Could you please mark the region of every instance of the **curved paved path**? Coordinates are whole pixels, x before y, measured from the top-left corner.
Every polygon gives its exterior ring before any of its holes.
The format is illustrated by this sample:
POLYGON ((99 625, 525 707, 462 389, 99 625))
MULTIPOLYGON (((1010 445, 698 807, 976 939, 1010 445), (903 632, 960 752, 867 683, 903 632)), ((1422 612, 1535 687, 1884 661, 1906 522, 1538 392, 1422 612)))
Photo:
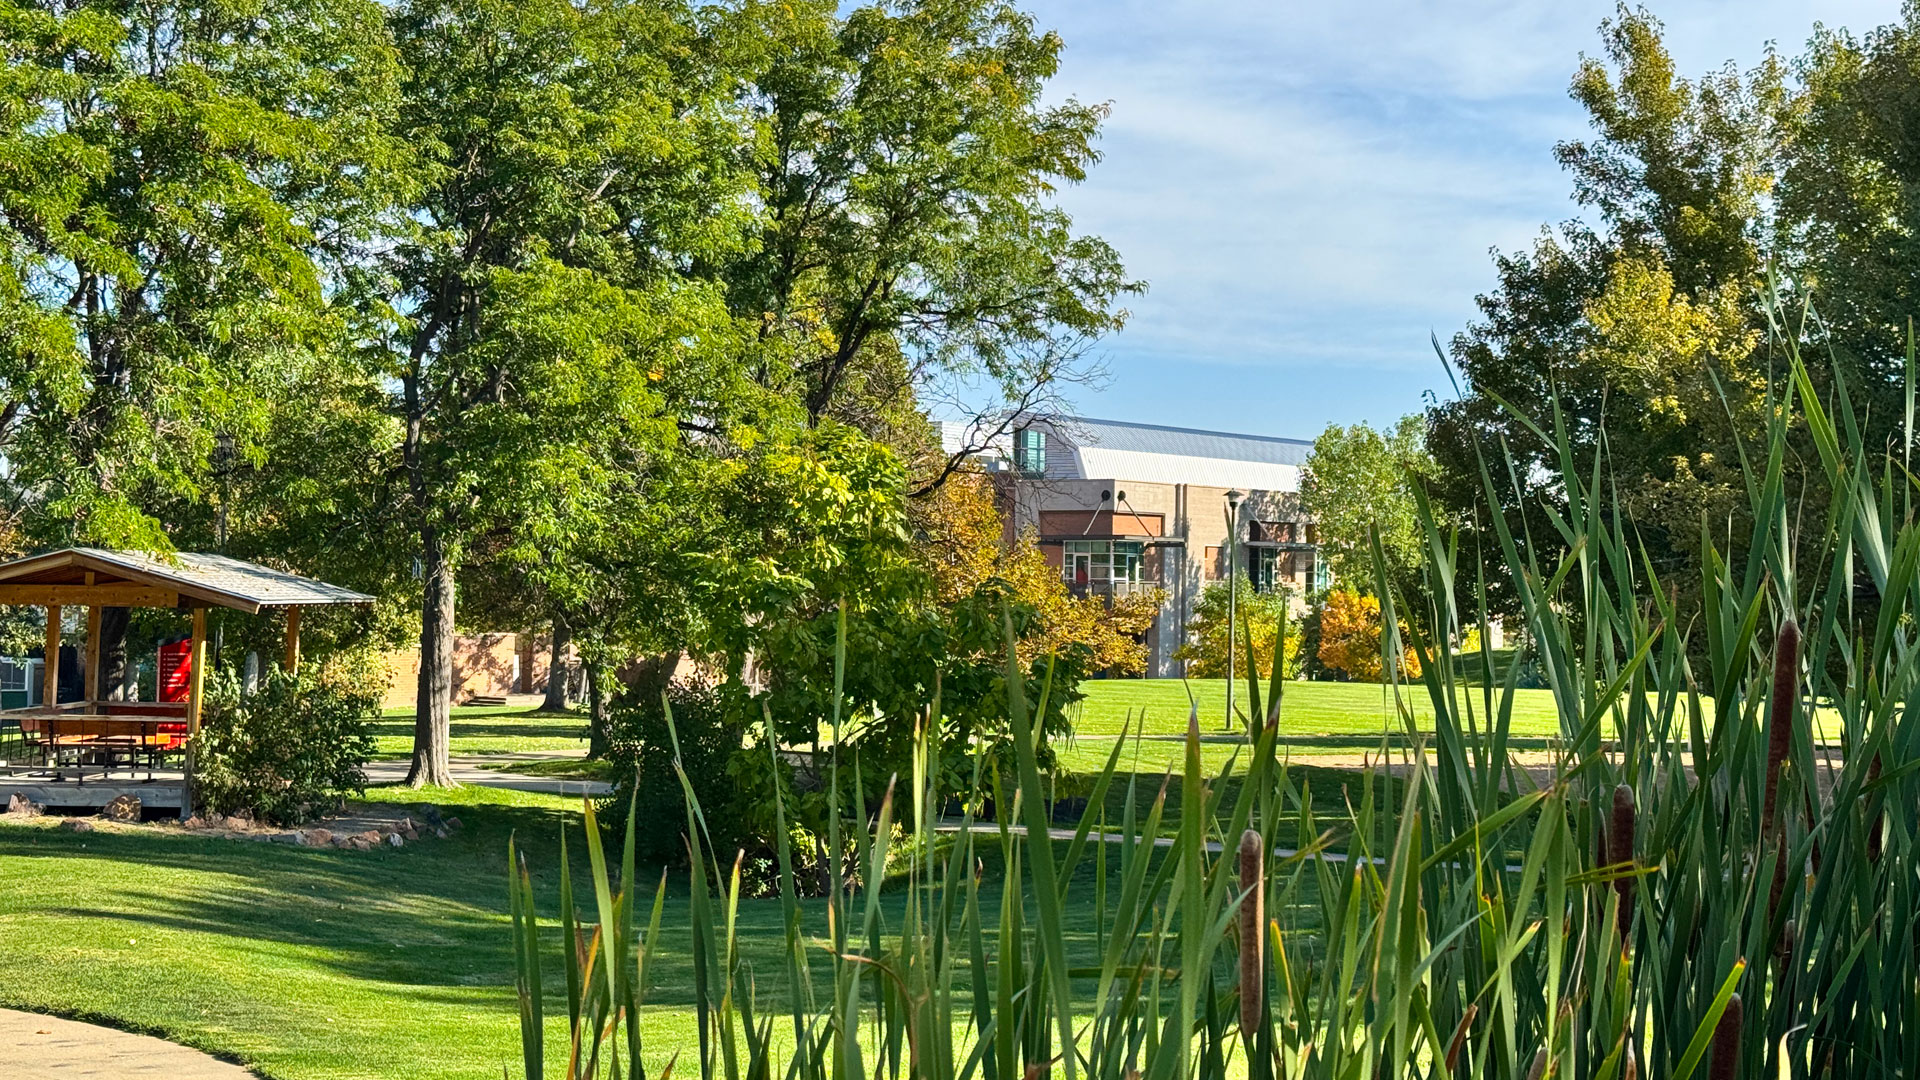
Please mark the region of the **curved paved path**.
POLYGON ((250 1080, 255 1075, 239 1066, 219 1061, 203 1053, 156 1038, 44 1015, 0 1009, 0 1062, 5 1062, 4 1075, 10 1080, 64 1080, 68 1078, 166 1077, 170 1080, 250 1080))
MULTIPOLYGON (((452 756, 449 763, 451 776, 458 784, 570 796, 603 796, 611 793, 612 787, 603 781, 532 776, 504 771, 496 767, 504 763, 582 757, 582 754, 564 753, 549 754, 524 753, 486 755, 452 756)), ((371 760, 365 766, 365 774, 373 785, 404 783, 410 767, 410 760, 371 760)))

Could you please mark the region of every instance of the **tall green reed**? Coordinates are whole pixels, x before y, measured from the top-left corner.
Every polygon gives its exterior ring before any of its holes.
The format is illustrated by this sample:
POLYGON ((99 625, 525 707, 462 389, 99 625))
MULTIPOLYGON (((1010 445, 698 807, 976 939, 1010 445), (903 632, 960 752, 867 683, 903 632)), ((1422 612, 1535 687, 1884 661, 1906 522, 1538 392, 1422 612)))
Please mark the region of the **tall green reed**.
MULTIPOLYGON (((1534 430, 1560 453, 1557 475, 1523 478, 1552 495, 1550 536, 1491 513, 1492 558, 1464 563, 1459 539, 1420 498, 1427 588, 1415 598, 1381 587, 1387 668, 1408 647, 1421 659, 1421 679, 1388 688, 1395 720, 1415 745, 1393 767, 1354 774, 1331 820, 1280 755, 1283 684, 1249 679, 1247 726, 1233 762, 1208 776, 1192 715, 1177 794, 1119 769, 1126 742, 1117 740, 1076 828, 1052 828, 1022 679, 1008 678, 1014 768, 973 757, 974 787, 991 792, 999 820, 939 819, 934 779, 970 748, 942 746, 938 700, 921 717, 912 765, 874 804, 831 808, 859 873, 834 872, 830 896, 810 907, 799 895, 776 789, 783 970, 759 973, 742 957, 739 860, 713 848, 689 785, 686 814, 695 1035, 686 1045, 650 1045, 637 1022, 662 919, 664 879, 642 933, 630 829, 616 888, 589 810, 590 923, 577 914, 563 845, 558 918, 543 927, 528 869, 514 865, 512 913, 527 1077, 633 1076, 698 1069, 703 1080, 918 1078, 941 1080, 1438 1077, 1920 1076, 1920 883, 1912 856, 1920 807, 1920 716, 1906 706, 1919 688, 1920 535, 1905 455, 1868 447, 1841 381, 1822 399, 1782 319, 1786 390, 1767 402, 1769 428, 1743 461, 1751 534, 1726 551, 1703 523, 1697 610, 1682 610, 1607 483, 1603 449, 1581 461, 1558 413, 1534 430), (1490 639, 1493 574, 1518 598, 1520 635, 1561 716, 1557 750, 1523 763, 1508 748, 1520 665, 1453 655, 1470 628, 1490 639), (563 1055, 542 1046, 546 1000, 540 962, 557 928, 566 982, 568 1044, 563 1055), (1798 438, 1812 445, 1828 497, 1817 506, 1789 497, 1785 466, 1798 438), (911 825, 889 877, 895 818, 911 825)), ((1482 463, 1490 507, 1495 468, 1525 489, 1510 460, 1482 463)))

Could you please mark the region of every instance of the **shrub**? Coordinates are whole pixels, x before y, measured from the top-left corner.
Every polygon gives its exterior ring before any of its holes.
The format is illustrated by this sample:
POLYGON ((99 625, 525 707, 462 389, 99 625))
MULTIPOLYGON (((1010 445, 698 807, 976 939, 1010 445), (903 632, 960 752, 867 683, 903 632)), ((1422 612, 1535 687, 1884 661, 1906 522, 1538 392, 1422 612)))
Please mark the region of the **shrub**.
MULTIPOLYGON (((1328 592, 1320 612, 1318 658, 1323 666, 1357 681, 1378 682, 1382 680, 1382 617, 1379 599, 1343 589, 1328 592)), ((1404 678, 1417 679, 1422 674, 1418 659, 1408 648, 1402 656, 1401 673, 1404 678)), ((1404 644, 1409 639, 1404 622, 1401 626, 1401 639, 1404 644)))
MULTIPOLYGON (((1288 594, 1284 591, 1260 593, 1246 579, 1238 579, 1234 638, 1238 653, 1233 667, 1236 678, 1247 675, 1247 635, 1251 632, 1253 663, 1260 678, 1272 677, 1274 639, 1284 624, 1287 633, 1282 678, 1294 678, 1300 674, 1301 627, 1288 621, 1288 594)), ((1208 584, 1197 601, 1189 627, 1189 639, 1174 652, 1174 658, 1188 662, 1187 676, 1198 678, 1222 678, 1227 676, 1227 634, 1229 589, 1225 581, 1208 584)))
MULTIPOLYGON (((637 856, 645 863, 685 862, 685 795, 673 767, 675 751, 657 685, 644 684, 621 691, 608 713, 608 745, 604 756, 616 778, 614 791, 601 808, 610 823, 623 822, 630 806, 647 827, 636 831, 637 856)), ((749 697, 745 687, 734 681, 717 685, 687 680, 671 682, 666 690, 679 743, 679 755, 697 797, 714 847, 732 853, 742 845, 748 808, 730 777, 730 767, 742 748, 749 697)))
POLYGON ((249 812, 259 820, 292 825, 338 804, 345 796, 365 791, 364 765, 376 746, 368 724, 378 716, 380 695, 368 673, 344 665, 312 666, 294 675, 271 668, 255 693, 244 696, 230 673, 216 673, 210 678, 202 728, 195 750, 196 798, 203 809, 219 814, 249 812))

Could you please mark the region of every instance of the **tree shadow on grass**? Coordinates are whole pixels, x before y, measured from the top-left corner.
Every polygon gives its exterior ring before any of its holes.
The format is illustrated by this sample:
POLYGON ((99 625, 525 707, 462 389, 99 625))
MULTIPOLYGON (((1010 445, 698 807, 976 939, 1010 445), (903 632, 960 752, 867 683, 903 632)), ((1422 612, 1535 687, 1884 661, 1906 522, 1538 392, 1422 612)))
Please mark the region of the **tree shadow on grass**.
MULTIPOLYGON (((525 854, 543 917, 546 987, 565 997, 558 923, 559 829, 568 826, 576 902, 591 921, 592 895, 578 816, 542 807, 459 807, 466 829, 449 840, 429 840, 395 851, 358 852, 161 833, 70 833, 63 830, 0 828, 0 859, 29 874, 71 879, 44 903, 23 902, 18 910, 59 927, 74 919, 120 924, 108 937, 140 938, 145 927, 206 936, 203 955, 210 969, 257 961, 263 951, 313 964, 339 976, 380 984, 374 991, 428 1004, 474 1006, 474 991, 497 988, 498 1009, 511 1012, 514 974, 506 882, 506 839, 512 834, 525 854), (54 860, 83 860, 85 868, 55 868, 54 860)), ((667 869, 662 937, 649 950, 649 1005, 670 1011, 693 1005, 687 869, 667 869)), ((737 921, 742 957, 752 970, 763 1008, 787 1008, 787 967, 784 920, 779 899, 742 900, 737 921)), ((1093 963, 1105 926, 1092 907, 1095 859, 1088 853, 1074 878, 1067 945, 1077 960, 1093 963)), ((832 978, 824 901, 801 901, 802 933, 816 986, 832 978)), ((997 925, 1001 890, 998 840, 976 840, 984 926, 997 925)), ((886 926, 897 929, 907 892, 890 888, 881 898, 886 926)), ((661 867, 638 871, 644 912, 662 881, 661 867)), ((188 970, 180 976, 217 993, 221 976, 188 970)), ((1119 894, 1118 859, 1109 860, 1109 903, 1119 894)), ((1028 926, 1039 925, 1029 896, 1028 926)))

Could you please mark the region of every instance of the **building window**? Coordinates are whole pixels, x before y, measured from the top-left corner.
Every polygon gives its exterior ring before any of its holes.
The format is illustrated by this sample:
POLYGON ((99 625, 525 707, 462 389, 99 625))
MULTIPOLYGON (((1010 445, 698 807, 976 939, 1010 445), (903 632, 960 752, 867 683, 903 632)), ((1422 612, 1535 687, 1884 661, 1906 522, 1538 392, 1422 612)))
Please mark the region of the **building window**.
POLYGON ((1046 472, 1046 433, 1042 430, 1030 427, 1017 431, 1015 446, 1015 467, 1022 475, 1037 476, 1046 472))
POLYGON ((1296 575, 1294 553, 1271 548, 1255 548, 1253 554, 1252 575, 1255 592, 1270 593, 1280 590, 1287 583, 1294 580, 1296 575))
POLYGON ((30 661, 0 658, 0 691, 10 691, 25 692, 29 687, 30 661))
POLYGON ((1141 581, 1141 564, 1144 545, 1137 541, 1086 540, 1063 542, 1062 576, 1067 583, 1081 585, 1113 583, 1137 583, 1141 581))

